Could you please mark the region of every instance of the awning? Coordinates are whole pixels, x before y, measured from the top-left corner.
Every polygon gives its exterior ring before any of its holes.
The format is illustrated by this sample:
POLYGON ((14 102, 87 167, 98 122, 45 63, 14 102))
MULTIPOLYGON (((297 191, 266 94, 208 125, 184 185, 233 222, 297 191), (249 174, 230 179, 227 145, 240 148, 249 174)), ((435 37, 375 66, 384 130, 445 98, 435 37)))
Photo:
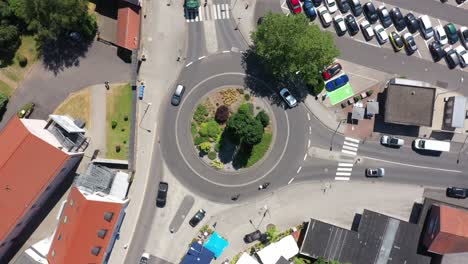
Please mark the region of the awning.
POLYGON ((353 108, 352 115, 352 119, 357 120, 363 120, 364 118, 365 112, 365 108, 363 107, 354 106, 353 108))
POLYGON ((379 103, 377 102, 368 102, 367 105, 367 113, 370 114, 379 114, 379 103))
POLYGON ((123 6, 118 9, 117 38, 117 45, 121 47, 125 48, 129 50, 135 50, 139 48, 139 42, 140 20, 140 7, 133 5, 129 4, 123 6))
POLYGON ((294 239, 292 235, 286 237, 275 243, 271 244, 263 249, 257 252, 257 254, 260 258, 261 262, 264 264, 275 264, 282 256, 286 259, 290 259, 298 254, 299 250, 297 243, 294 239))
POLYGON ((218 258, 223 252, 228 245, 229 245, 228 241, 221 237, 217 232, 213 232, 208 241, 204 245, 205 248, 208 249, 213 252, 216 258, 218 258))
POLYGON ((209 264, 212 260, 214 257, 214 253, 211 251, 207 249, 200 244, 196 242, 193 242, 190 247, 188 252, 181 262, 181 264, 209 264))

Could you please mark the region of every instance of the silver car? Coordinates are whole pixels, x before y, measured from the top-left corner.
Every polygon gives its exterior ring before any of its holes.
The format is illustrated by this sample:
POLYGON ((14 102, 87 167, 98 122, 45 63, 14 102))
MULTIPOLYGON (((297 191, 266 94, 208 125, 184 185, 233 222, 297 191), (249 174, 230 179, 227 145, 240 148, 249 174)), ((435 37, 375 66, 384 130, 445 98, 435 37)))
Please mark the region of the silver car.
POLYGON ((369 177, 383 177, 385 174, 385 172, 384 168, 367 168, 366 171, 366 176, 369 177))
POLYGON ((383 135, 380 140, 381 144, 391 146, 400 147, 404 145, 404 140, 397 137, 385 135, 383 135))
POLYGON ((281 96, 288 105, 288 106, 292 108, 293 107, 297 106, 297 101, 295 97, 291 94, 287 88, 282 88, 279 93, 280 93, 281 96))

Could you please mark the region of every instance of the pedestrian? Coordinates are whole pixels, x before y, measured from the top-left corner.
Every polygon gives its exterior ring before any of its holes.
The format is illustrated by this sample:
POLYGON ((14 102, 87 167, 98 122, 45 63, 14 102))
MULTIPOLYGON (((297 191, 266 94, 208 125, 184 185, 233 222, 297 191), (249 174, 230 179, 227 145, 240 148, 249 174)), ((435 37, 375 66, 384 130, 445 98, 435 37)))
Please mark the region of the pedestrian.
POLYGON ((110 87, 109 85, 109 82, 107 81, 105 81, 105 87, 108 91, 110 87))
POLYGON ((182 57, 178 56, 176 61, 179 62, 180 62, 181 58, 182 57))
POLYGON ((237 194, 231 197, 232 202, 233 201, 237 201, 240 196, 240 194, 237 194))

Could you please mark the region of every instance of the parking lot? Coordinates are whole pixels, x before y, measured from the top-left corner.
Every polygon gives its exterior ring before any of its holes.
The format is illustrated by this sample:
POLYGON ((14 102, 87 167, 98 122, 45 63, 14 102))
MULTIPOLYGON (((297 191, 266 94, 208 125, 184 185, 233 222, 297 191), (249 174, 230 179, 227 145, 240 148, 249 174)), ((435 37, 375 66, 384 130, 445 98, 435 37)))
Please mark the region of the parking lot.
MULTIPOLYGON (((463 9, 468 10, 468 0, 462 3, 458 4, 456 0, 446 0, 448 1, 442 4, 446 5, 450 5, 458 8, 462 8, 463 9)), ((437 2, 443 2, 440 0, 433 0, 437 2)))
MULTIPOLYGON (((432 57, 428 48, 428 45, 434 41, 434 37, 426 40, 421 36, 419 30, 413 34, 418 50, 411 55, 405 52, 405 48, 398 53, 406 54, 407 56, 415 56, 421 59, 433 62, 432 57)), ((347 33, 341 37, 349 38, 359 42, 381 48, 389 49, 393 50, 392 44, 391 44, 389 39, 385 44, 380 45, 375 37, 368 41, 366 41, 361 31, 352 37, 347 33)), ((432 17, 428 13, 433 29, 437 26, 443 26, 451 22, 432 17)), ((328 27, 324 28, 318 15, 311 23, 317 24, 323 29, 337 34, 333 23, 328 27)), ((409 31, 406 27, 400 32, 397 31, 392 22, 392 25, 385 29, 385 30, 389 36, 392 31, 398 32, 401 36, 409 31)), ((376 9, 384 4, 389 12, 395 6, 379 1, 371 1, 376 9)), ((456 4, 455 0, 447 0, 449 1, 443 5, 453 5, 457 8, 463 8, 468 9, 468 1, 460 5, 456 4)), ((399 7, 404 17, 405 15, 410 12, 414 14, 417 19, 422 14, 399 7)), ((290 10, 285 0, 282 4, 283 13, 290 14, 290 10)), ((357 23, 359 24, 367 18, 362 14, 355 18, 357 23)), ((340 13, 344 17, 352 13, 349 11, 343 15, 339 10, 330 16, 334 17, 340 13)), ((444 48, 448 47, 455 48, 462 43, 459 41, 453 45, 446 44, 444 48)), ((464 68, 458 66, 452 70, 458 70, 468 72, 468 67, 464 68)), ((436 63, 447 66, 447 62, 443 59, 436 63)), ((373 28, 381 23, 379 19, 376 23, 372 24, 373 28)), ((459 25, 455 24, 457 30, 462 26, 468 26, 466 25, 459 25)), ((363 6, 368 1, 361 1, 363 6)), ((320 7, 325 5, 323 2, 320 7)), ((433 0, 437 2, 441 0, 433 0)))

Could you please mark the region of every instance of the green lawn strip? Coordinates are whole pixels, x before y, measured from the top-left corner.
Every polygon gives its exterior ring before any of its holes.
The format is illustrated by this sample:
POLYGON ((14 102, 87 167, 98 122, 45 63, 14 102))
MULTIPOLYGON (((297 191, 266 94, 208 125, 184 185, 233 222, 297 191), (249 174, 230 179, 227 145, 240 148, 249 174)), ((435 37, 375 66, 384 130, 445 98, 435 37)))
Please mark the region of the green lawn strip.
POLYGON ((347 84, 340 88, 334 91, 330 92, 328 92, 328 96, 330 99, 331 104, 334 105, 354 95, 353 90, 350 84, 348 82, 347 84))
POLYGON ((30 67, 34 64, 37 59, 36 41, 34 40, 34 36, 21 36, 21 44, 19 48, 16 52, 15 57, 12 64, 7 67, 3 69, 0 69, 4 74, 6 76, 10 79, 15 82, 20 82, 28 71, 30 67), (27 64, 24 68, 20 66, 18 60, 18 55, 21 55, 27 58, 27 64))
POLYGON ((11 87, 6 83, 1 80, 0 81, 0 93, 1 93, 9 97, 11 96, 13 92, 13 88, 11 87))
POLYGON ((106 158, 128 160, 128 148, 130 133, 130 119, 132 95, 131 86, 128 84, 117 87, 111 89, 112 93, 107 99, 107 118, 106 123, 107 151, 106 158), (117 125, 113 130, 112 128, 112 121, 116 121, 117 125), (121 146, 120 152, 116 152, 116 146, 121 146), (125 116, 127 116, 129 120, 125 121, 125 116))
POLYGON ((253 148, 250 156, 247 162, 246 168, 247 167, 249 167, 253 165, 258 161, 263 158, 263 157, 268 150, 272 140, 272 134, 268 133, 265 133, 262 138, 261 142, 258 144, 253 146, 253 148))

